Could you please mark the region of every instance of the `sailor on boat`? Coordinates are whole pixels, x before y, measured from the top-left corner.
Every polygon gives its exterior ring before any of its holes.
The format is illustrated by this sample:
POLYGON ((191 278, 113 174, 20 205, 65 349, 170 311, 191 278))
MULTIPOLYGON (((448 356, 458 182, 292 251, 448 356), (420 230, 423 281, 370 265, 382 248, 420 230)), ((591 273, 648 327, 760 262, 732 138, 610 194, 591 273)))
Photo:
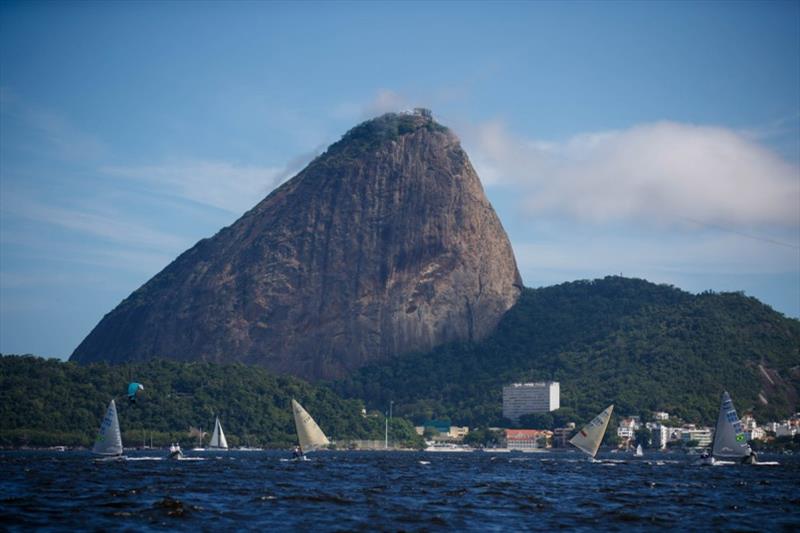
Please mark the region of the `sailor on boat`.
POLYGON ((305 456, 303 452, 301 447, 297 444, 294 448, 293 453, 293 459, 296 460, 305 460, 305 456))
POLYGON ((741 463, 744 464, 757 464, 758 460, 757 455, 754 450, 750 449, 750 454, 742 458, 741 463))
POLYGON ((170 445, 169 454, 169 459, 179 459, 183 458, 182 450, 181 449, 178 443, 174 443, 170 445))

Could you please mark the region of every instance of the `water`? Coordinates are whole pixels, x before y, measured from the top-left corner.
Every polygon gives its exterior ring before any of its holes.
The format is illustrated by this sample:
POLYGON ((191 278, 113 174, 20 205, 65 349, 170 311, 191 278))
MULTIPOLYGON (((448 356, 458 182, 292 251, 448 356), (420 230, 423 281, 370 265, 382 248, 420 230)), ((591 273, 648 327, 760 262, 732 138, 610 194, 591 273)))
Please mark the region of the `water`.
MULTIPOLYGON (((0 452, 0 524, 13 531, 40 528, 55 530, 210 530, 237 529, 321 531, 346 530, 539 530, 547 528, 625 530, 635 529, 800 530, 800 456, 771 457, 782 462, 781 466, 744 466, 700 467, 690 465, 691 457, 680 454, 651 455, 625 464, 591 464, 577 453, 526 454, 367 452, 321 452, 305 463, 286 462, 289 452, 187 453, 201 460, 175 462, 145 458, 167 452, 131 452, 132 461, 95 463, 87 452, 0 452)), ((620 458, 622 454, 609 454, 605 458, 620 458)))

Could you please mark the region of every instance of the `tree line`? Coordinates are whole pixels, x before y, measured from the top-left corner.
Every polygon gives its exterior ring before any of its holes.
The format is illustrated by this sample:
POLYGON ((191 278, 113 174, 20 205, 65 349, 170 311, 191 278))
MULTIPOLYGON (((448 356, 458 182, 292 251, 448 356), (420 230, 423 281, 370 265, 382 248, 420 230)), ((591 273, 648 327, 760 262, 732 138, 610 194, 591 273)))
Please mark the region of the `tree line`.
MULTIPOLYGON (((91 444, 110 400, 115 397, 125 446, 135 446, 144 443, 162 446, 173 441, 194 444, 200 431, 211 433, 215 417, 219 416, 230 445, 289 447, 296 440, 290 400, 295 397, 308 411, 331 439, 384 439, 384 418, 381 411, 362 415, 363 402, 356 399, 343 399, 326 386, 315 386, 297 378, 275 375, 262 368, 233 364, 190 363, 161 360, 120 365, 97 364, 83 365, 38 357, 5 355, 0 358, 0 445, 9 446, 29 445, 44 446, 62 445, 87 446, 91 444), (144 384, 135 404, 129 402, 126 395, 129 382, 144 384)), ((394 417, 390 427, 392 441, 419 444, 410 421, 394 417)))

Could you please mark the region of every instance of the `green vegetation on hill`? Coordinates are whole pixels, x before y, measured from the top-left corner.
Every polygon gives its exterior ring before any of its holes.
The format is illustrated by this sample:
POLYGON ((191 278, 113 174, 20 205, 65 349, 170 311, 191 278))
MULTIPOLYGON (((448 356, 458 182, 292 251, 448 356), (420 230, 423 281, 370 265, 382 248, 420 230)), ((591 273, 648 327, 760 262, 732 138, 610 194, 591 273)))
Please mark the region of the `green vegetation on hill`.
MULTIPOLYGON (((219 415, 230 445, 289 446, 296 440, 289 399, 296 397, 312 415, 330 438, 337 439, 383 439, 384 419, 380 416, 362 417, 362 401, 342 399, 328 388, 313 386, 299 379, 274 375, 263 369, 239 364, 221 365, 202 363, 183 363, 161 360, 137 364, 116 365, 98 364, 83 365, 28 356, 1 356, 0 365, 0 445, 89 445, 93 440, 110 398, 116 398, 124 444, 128 447, 138 445, 153 432, 155 444, 163 445, 173 440, 180 440, 188 445, 197 442, 187 434, 191 425, 211 432, 215 415, 219 415), (146 389, 139 392, 137 404, 130 405, 126 396, 127 384, 132 381, 142 383, 146 389)), ((414 429, 408 421, 395 418, 392 422, 392 439, 400 442, 415 439, 414 429)))
POLYGON ((349 130, 339 141, 330 146, 328 150, 329 154, 340 154, 343 150, 347 150, 351 156, 358 156, 364 151, 371 150, 383 143, 423 128, 433 132, 448 132, 448 128, 439 124, 433 120, 430 110, 419 108, 412 113, 388 113, 362 123, 349 130))
POLYGON ((518 303, 505 316, 492 336, 479 343, 446 345, 426 354, 414 354, 367 367, 332 385, 342 396, 363 399, 370 405, 385 405, 392 399, 398 414, 420 419, 449 416, 456 425, 502 425, 502 386, 511 382, 555 380, 560 382, 562 408, 551 415, 555 423, 587 421, 610 403, 616 404, 615 415, 639 415, 660 409, 689 421, 711 423, 716 419, 721 391, 729 390, 740 413, 751 412, 761 421, 784 417, 797 410, 800 381, 800 321, 786 318, 753 298, 737 293, 707 293, 693 295, 670 286, 653 284, 643 280, 609 276, 602 280, 573 282, 540 289, 525 289, 518 303), (759 393, 767 399, 766 404, 759 400, 759 393))

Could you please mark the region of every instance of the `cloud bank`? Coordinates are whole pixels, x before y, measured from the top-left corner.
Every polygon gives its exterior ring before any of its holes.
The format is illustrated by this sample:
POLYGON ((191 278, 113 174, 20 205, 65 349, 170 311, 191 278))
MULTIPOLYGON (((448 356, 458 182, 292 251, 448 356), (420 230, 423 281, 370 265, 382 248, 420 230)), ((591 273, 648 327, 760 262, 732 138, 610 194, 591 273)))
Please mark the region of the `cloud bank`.
POLYGON ((661 225, 682 224, 687 221, 742 226, 773 224, 789 227, 800 225, 800 170, 744 135, 725 128, 668 122, 644 124, 621 130, 582 134, 560 142, 552 142, 514 137, 501 122, 495 121, 468 128, 461 133, 483 182, 488 186, 513 187, 521 197, 520 207, 530 216, 558 215, 592 222, 643 221, 661 225))

